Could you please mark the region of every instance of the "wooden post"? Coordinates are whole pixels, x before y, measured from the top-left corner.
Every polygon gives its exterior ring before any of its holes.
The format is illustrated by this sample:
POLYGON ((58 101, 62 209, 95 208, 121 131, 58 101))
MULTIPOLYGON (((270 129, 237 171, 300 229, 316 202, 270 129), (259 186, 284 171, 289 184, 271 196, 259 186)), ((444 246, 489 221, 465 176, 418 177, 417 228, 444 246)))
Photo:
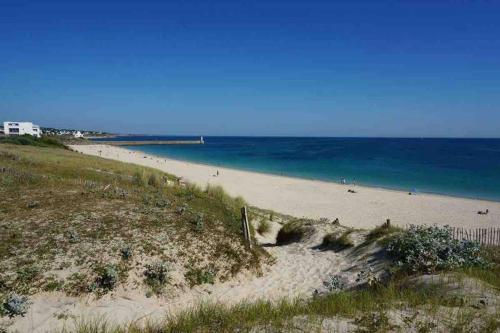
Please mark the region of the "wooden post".
POLYGON ((247 244, 251 249, 251 239, 250 230, 248 222, 248 217, 247 210, 246 206, 245 206, 241 208, 242 221, 242 228, 244 237, 247 244))

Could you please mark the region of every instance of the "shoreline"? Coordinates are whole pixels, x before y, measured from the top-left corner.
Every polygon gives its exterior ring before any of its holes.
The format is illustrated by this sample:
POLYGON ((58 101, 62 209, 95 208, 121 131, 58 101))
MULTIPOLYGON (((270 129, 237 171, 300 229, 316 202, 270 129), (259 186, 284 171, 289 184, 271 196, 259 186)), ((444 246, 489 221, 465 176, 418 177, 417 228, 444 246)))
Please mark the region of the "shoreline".
MULTIPOLYGON (((331 180, 301 176, 294 176, 286 175, 270 172, 250 170, 251 169, 240 169, 226 166, 195 161, 184 160, 165 156, 148 153, 139 150, 127 149, 126 145, 120 147, 128 150, 157 158, 165 159, 182 163, 187 163, 209 167, 256 174, 259 175, 266 175, 284 178, 297 179, 318 182, 328 184, 333 184, 341 186, 348 186, 360 188, 377 189, 407 194, 410 192, 402 188, 390 187, 386 187, 378 185, 369 185, 361 183, 351 184, 350 183, 344 184, 331 180)), ((464 199, 496 203, 500 203, 500 200, 496 200, 469 196, 464 196, 435 192, 418 190, 416 195, 424 195, 464 199)))
POLYGON ((292 177, 288 176, 236 169, 173 159, 124 148, 97 144, 95 145, 71 146, 73 150, 96 156, 101 152, 102 157, 154 168, 178 176, 203 187, 209 184, 222 186, 231 196, 241 196, 251 205, 298 217, 339 219, 342 225, 361 228, 370 228, 381 224, 387 219, 400 226, 411 224, 433 224, 472 228, 500 227, 500 202, 420 192, 416 195, 394 189, 390 189, 360 185, 345 185, 327 181, 292 177), (489 209, 490 213, 486 216, 477 215, 477 211, 489 209), (349 193, 347 189, 353 189, 358 193, 349 193), (220 170, 220 176, 215 177, 216 170, 220 170))

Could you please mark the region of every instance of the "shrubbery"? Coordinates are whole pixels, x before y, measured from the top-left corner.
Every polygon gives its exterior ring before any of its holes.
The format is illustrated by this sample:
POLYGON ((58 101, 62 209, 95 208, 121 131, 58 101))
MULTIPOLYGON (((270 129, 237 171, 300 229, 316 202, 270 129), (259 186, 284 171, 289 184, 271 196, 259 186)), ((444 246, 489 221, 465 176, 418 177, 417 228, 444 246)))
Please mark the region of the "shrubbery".
POLYGON ((133 250, 131 246, 130 245, 126 245, 120 249, 120 253, 123 260, 129 260, 133 255, 133 250))
POLYGON ((0 138, 0 143, 14 144, 21 145, 26 145, 44 147, 49 147, 62 148, 66 149, 65 145, 57 139, 52 137, 42 136, 41 138, 37 138, 30 135, 24 135, 20 136, 11 136, 0 138))
POLYGON ((97 286, 105 291, 113 290, 117 284, 119 280, 119 274, 117 268, 113 265, 109 265, 97 268, 97 277, 96 282, 97 286))
POLYGON ((395 260, 396 265, 407 271, 418 272, 433 272, 437 270, 477 266, 486 266, 487 262, 481 255, 481 247, 477 242, 453 239, 450 227, 426 226, 416 226, 412 225, 408 230, 398 234, 390 241, 387 247, 388 254, 395 260))
POLYGON ((329 292, 335 292, 340 291, 345 288, 345 283, 340 275, 331 275, 328 280, 323 282, 324 286, 326 287, 329 292))
POLYGON ((197 268, 193 269, 191 269, 186 272, 185 276, 191 287, 198 285, 207 283, 209 284, 213 284, 215 280, 215 273, 213 268, 209 268, 205 270, 197 268))
POLYGON ((23 316, 26 314, 30 304, 27 297, 19 295, 15 293, 10 293, 5 299, 2 303, 0 310, 0 314, 4 315, 4 314, 10 317, 19 316, 17 315, 23 316))
POLYGON ((171 267, 170 267, 169 263, 161 261, 157 261, 146 265, 144 273, 145 279, 146 284, 150 286, 156 293, 160 293, 164 285, 169 282, 170 278, 171 267))

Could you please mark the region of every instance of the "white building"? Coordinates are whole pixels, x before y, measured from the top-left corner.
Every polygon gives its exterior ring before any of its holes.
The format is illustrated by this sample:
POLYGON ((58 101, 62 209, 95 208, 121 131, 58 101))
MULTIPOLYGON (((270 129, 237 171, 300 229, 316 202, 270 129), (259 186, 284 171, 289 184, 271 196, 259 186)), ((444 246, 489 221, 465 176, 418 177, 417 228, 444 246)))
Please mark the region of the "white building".
POLYGON ((79 131, 77 131, 74 133, 74 137, 77 138, 83 138, 83 134, 79 131))
POLYGON ((4 122, 4 129, 5 135, 24 135, 26 134, 38 137, 41 137, 42 132, 39 126, 34 124, 30 122, 4 122))

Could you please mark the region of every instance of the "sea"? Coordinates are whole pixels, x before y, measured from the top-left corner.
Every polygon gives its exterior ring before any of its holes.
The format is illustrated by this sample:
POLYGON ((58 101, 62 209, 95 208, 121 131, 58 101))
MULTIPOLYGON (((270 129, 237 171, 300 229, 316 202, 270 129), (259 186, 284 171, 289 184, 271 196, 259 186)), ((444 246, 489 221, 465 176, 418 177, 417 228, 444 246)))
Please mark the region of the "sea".
MULTIPOLYGON (((129 146, 125 148, 174 159, 257 172, 333 182, 343 182, 420 193, 431 193, 470 198, 500 201, 500 139, 455 139, 433 138, 342 138, 320 137, 204 137, 205 145, 149 145, 129 146)), ((158 136, 124 136, 111 139, 140 141, 149 140, 196 140, 200 137, 158 136)))

